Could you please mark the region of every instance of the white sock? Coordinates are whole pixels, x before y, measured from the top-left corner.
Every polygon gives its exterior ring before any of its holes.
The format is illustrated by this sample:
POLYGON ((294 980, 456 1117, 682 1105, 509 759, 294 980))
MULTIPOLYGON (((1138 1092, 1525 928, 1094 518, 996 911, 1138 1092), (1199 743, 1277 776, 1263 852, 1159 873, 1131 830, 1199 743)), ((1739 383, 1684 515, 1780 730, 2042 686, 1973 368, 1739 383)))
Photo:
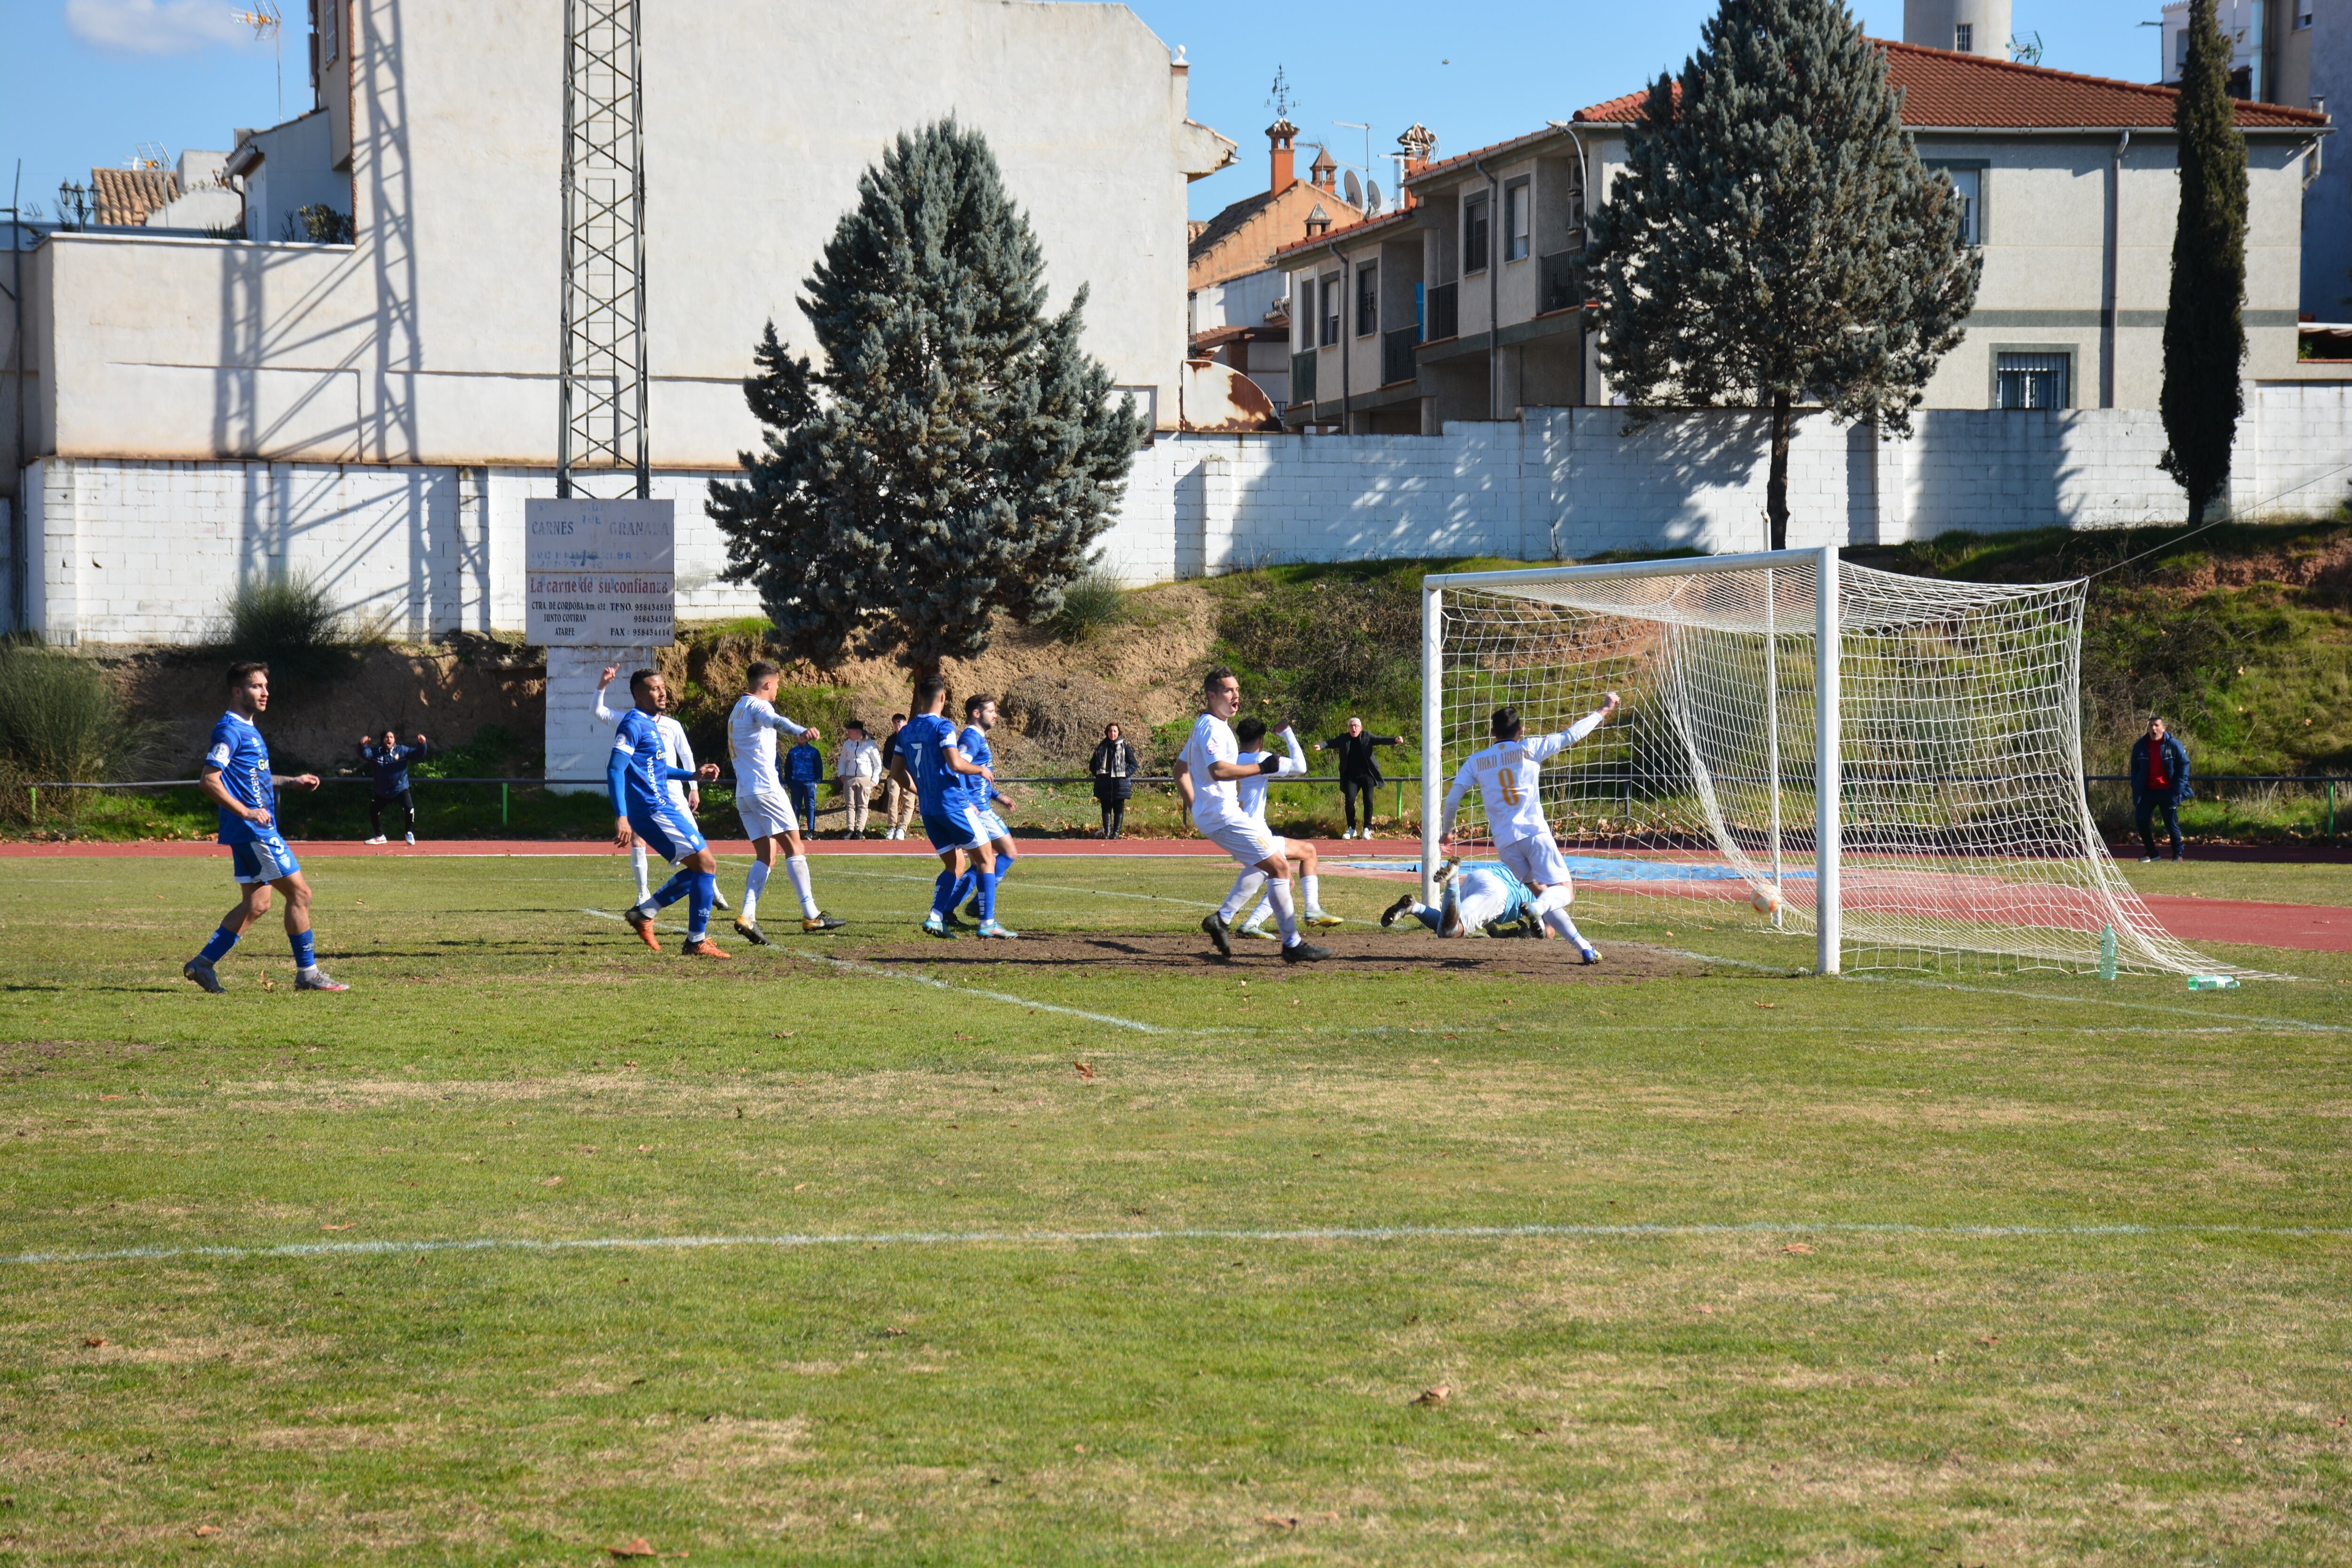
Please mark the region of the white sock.
POLYGON ((1246 906, 1266 882, 1266 875, 1261 869, 1251 868, 1244 870, 1237 878, 1226 899, 1217 910, 1219 917, 1230 924, 1241 909, 1246 906))
POLYGON ((1306 912, 1311 917, 1321 917, 1323 912, 1319 900, 1319 874, 1307 874, 1300 879, 1304 894, 1306 912))
POLYGON ((636 886, 637 902, 641 905, 649 900, 651 893, 648 879, 648 864, 646 848, 641 840, 632 844, 632 863, 636 886))
POLYGON ((763 892, 772 871, 772 865, 755 860, 746 873, 745 889, 740 910, 740 915, 745 923, 756 923, 756 913, 758 901, 763 892))
POLYGON ((1543 889, 1534 900, 1531 908, 1540 917, 1548 917, 1552 911, 1563 909, 1573 900, 1572 887, 1568 884, 1559 884, 1543 889))
POLYGON ((1273 903, 1282 939, 1282 944, 1286 947, 1297 944, 1299 939, 1288 880, 1285 879, 1270 882, 1268 889, 1269 898, 1273 903))
POLYGON ((1240 923, 1245 928, 1258 925, 1269 917, 1271 910, 1271 897, 1262 893, 1255 905, 1240 923))
POLYGON ((1572 942, 1580 952, 1591 952, 1591 944, 1581 935, 1564 908, 1556 908, 1543 913, 1544 923, 1557 933, 1572 942))
POLYGON ((788 877, 799 898, 804 919, 816 919, 821 912, 811 890, 807 865, 804 857, 793 856, 786 858, 785 865, 788 877))

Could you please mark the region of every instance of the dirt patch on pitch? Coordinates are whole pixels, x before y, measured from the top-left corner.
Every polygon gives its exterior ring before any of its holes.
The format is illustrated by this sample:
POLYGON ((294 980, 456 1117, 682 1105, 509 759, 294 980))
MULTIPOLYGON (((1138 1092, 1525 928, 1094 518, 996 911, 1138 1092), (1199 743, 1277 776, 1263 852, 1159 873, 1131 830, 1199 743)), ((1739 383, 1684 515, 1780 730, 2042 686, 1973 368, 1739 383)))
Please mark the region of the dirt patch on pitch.
POLYGON ((1608 944, 1601 965, 1584 966, 1573 946, 1564 942, 1475 938, 1442 942, 1434 937, 1393 933, 1316 932, 1310 940, 1330 950, 1332 958, 1317 963, 1286 964, 1273 942, 1236 937, 1232 959, 1221 957, 1202 933, 1093 933, 1029 932, 1013 942, 972 938, 848 944, 826 950, 839 956, 898 967, 922 968, 942 977, 996 969, 1087 972, 1234 972, 1346 976, 1433 972, 1584 984, 1607 984, 1708 973, 1706 964, 1636 944, 1608 944))

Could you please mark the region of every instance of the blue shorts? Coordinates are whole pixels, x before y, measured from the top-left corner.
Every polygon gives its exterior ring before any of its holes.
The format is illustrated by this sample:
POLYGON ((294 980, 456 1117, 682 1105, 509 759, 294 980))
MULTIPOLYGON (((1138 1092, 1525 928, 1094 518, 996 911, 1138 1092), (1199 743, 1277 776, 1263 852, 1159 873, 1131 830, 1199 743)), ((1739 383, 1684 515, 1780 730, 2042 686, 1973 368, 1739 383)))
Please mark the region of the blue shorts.
POLYGON ((248 841, 232 845, 233 878, 239 884, 268 883, 299 873, 300 868, 296 858, 281 837, 274 831, 263 831, 248 841))
POLYGON ((675 864, 707 847, 707 841, 688 816, 671 800, 666 799, 651 806, 631 800, 628 819, 633 831, 649 849, 675 864))
POLYGON ((924 828, 936 851, 943 852, 953 849, 971 849, 998 838, 1010 838, 1009 828, 994 812, 983 805, 968 802, 950 805, 942 815, 924 814, 924 828))

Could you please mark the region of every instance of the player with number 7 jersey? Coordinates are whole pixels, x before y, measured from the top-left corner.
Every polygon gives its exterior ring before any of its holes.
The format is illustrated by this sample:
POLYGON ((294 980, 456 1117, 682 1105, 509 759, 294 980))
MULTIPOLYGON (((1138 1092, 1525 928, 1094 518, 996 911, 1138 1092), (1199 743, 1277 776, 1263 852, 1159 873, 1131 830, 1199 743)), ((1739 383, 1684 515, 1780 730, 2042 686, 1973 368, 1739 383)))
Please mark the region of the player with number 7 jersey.
MULTIPOLYGON (((1449 857, 1454 851, 1454 827, 1463 800, 1475 784, 1480 791, 1497 858, 1535 893, 1533 911, 1552 930, 1575 942, 1587 964, 1600 963, 1600 955, 1581 935, 1565 911, 1573 896, 1570 871, 1543 813, 1539 791, 1541 764, 1593 731, 1622 704, 1618 692, 1610 691, 1604 706, 1562 731, 1527 739, 1517 710, 1507 706, 1495 710, 1490 722, 1495 743, 1465 759, 1444 799, 1441 847, 1449 857)), ((1449 886, 1447 925, 1458 924, 1452 911, 1455 890, 1449 886)))

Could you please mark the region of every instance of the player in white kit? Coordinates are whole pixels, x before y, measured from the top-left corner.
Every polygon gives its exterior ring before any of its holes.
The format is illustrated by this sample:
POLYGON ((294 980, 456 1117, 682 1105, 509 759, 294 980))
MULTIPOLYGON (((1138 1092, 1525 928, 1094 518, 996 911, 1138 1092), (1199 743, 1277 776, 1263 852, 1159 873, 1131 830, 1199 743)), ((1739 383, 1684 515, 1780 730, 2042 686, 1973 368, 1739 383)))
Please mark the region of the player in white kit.
POLYGON ((738 813, 752 846, 756 861, 748 870, 742 908, 733 922, 735 931, 754 945, 772 945, 757 923, 757 910, 781 847, 784 850, 786 872, 801 905, 803 931, 814 933, 840 929, 845 922, 824 914, 813 895, 797 819, 777 768, 778 734, 791 734, 814 743, 821 738, 814 727, 803 726, 777 711, 773 704, 782 673, 775 664, 761 659, 747 668, 747 692, 738 700, 729 716, 729 746, 735 774, 738 813))
POLYGON ((1538 789, 1541 764, 1599 727, 1621 704, 1618 693, 1611 691, 1603 707, 1559 732, 1527 740, 1517 710, 1507 707, 1496 710, 1490 720, 1495 743, 1465 760, 1444 800, 1440 849, 1450 857, 1454 852, 1453 828, 1463 799, 1474 784, 1480 789, 1497 859, 1536 894, 1532 909, 1546 926, 1576 943, 1587 964, 1600 963, 1600 955, 1582 936, 1565 911, 1573 896, 1569 869, 1543 813, 1538 789))
POLYGON ((1283 959, 1290 963, 1328 959, 1328 950, 1305 942, 1298 933, 1288 883, 1288 846, 1251 817, 1237 797, 1237 781, 1291 771, 1290 758, 1268 756, 1255 763, 1240 763, 1238 743, 1229 721, 1241 704, 1238 679, 1230 669, 1221 667, 1209 671, 1203 681, 1204 710, 1179 756, 1178 789, 1200 832, 1229 853, 1244 868, 1223 905, 1203 920, 1202 927, 1223 956, 1231 957, 1231 921, 1264 887, 1269 889, 1281 932, 1283 959))
MULTIPOLYGON (((1300 923, 1314 927, 1333 927, 1344 922, 1324 911, 1319 903, 1319 871, 1315 847, 1310 841, 1285 841, 1290 864, 1297 872, 1305 900, 1300 923)), ((1237 799, 1261 830, 1272 837, 1265 819, 1269 779, 1263 774, 1236 781, 1237 799)), ((1266 727, 1264 721, 1252 717, 1234 726, 1237 744, 1243 748, 1237 760, 1244 763, 1260 763, 1275 753, 1260 747, 1266 727)), ((1277 939, 1277 932, 1266 927, 1272 908, 1271 894, 1266 892, 1237 929, 1239 934, 1272 941, 1277 939)), ((1307 771, 1305 752, 1287 721, 1278 729, 1292 765, 1284 769, 1285 773, 1305 774, 1307 771)))
MULTIPOLYGON (((665 760, 670 767, 694 772, 698 767, 684 727, 667 711, 668 700, 666 685, 659 693, 662 709, 654 721, 665 746, 665 760)), ((636 904, 646 904, 651 897, 646 845, 641 836, 632 841, 631 857, 637 894, 636 904)), ((698 786, 674 779, 667 785, 672 801, 691 823, 698 813, 700 802, 698 786)), ((624 715, 610 710, 604 699, 607 688, 618 673, 617 665, 604 668, 597 690, 594 715, 603 722, 616 725, 624 715)), ((716 909, 730 908, 721 893, 716 896, 716 909)))

